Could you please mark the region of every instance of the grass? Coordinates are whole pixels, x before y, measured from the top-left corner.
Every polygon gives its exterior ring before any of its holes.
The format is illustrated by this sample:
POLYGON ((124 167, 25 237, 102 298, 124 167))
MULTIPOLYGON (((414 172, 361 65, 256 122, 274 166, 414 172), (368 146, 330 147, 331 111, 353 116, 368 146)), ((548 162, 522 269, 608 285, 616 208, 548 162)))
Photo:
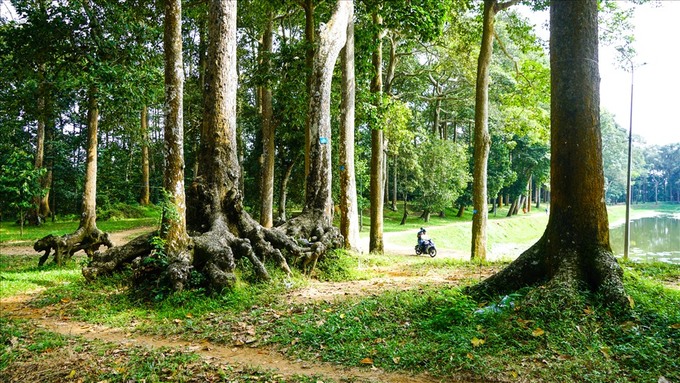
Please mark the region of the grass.
MULTIPOLYGON (((12 221, 6 221, 0 222, 0 243, 7 242, 20 242, 15 244, 27 244, 50 234, 57 235, 62 235, 74 232, 78 228, 79 220, 73 217, 66 217, 70 219, 58 220, 54 222, 48 220, 39 226, 24 226, 23 235, 20 232, 20 225, 12 221)), ((111 219, 97 221, 97 227, 103 231, 107 232, 111 232, 127 230, 139 227, 156 226, 159 224, 160 211, 158 207, 151 206, 147 207, 138 206, 134 209, 134 213, 128 213, 128 215, 133 215, 135 218, 126 218, 119 215, 112 215, 111 219)))
MULTIPOLYGON (((633 316, 623 318, 612 314, 599 297, 585 294, 579 305, 566 308, 556 299, 533 306, 522 304, 523 291, 511 298, 515 305, 499 305, 502 296, 491 302, 477 302, 462 293, 462 288, 476 279, 463 279, 455 286, 417 285, 406 291, 385 290, 366 296, 337 300, 299 301, 291 300, 290 290, 310 283, 298 273, 291 278, 273 270, 273 283, 249 285, 241 283, 232 290, 212 295, 200 290, 163 295, 141 293, 128 285, 129 272, 90 282, 84 281, 80 273, 81 256, 63 266, 35 267, 36 256, 0 256, 0 299, 39 289, 44 290, 30 302, 73 319, 165 337, 174 336, 195 342, 207 341, 231 347, 239 343, 273 345, 294 359, 326 361, 344 366, 373 367, 401 373, 421 372, 444 380, 455 376, 463 380, 619 382, 656 381, 662 376, 671 381, 680 381, 680 265, 657 263, 623 263, 627 291, 634 303, 633 316)), ((225 381, 330 382, 327 378, 303 376, 288 379, 265 371, 206 363, 195 354, 176 350, 96 343, 77 338, 66 338, 33 328, 31 323, 0 317, 0 374, 50 382, 73 380, 121 382, 130 381, 225 381)), ((339 252, 317 267, 316 278, 327 281, 355 281, 386 275, 380 270, 399 263, 399 272, 413 276, 439 275, 444 279, 503 267, 504 262, 479 265, 452 259, 366 255, 360 256, 339 252)), ((546 224, 544 210, 526 216, 490 219, 489 237, 496 243, 527 241, 546 224)), ((427 227, 439 245, 470 242, 461 236, 469 229, 469 222, 453 220, 427 227)), ((415 235, 402 235, 410 245, 415 235)), ((247 273, 239 275, 241 280, 249 280, 247 273)))

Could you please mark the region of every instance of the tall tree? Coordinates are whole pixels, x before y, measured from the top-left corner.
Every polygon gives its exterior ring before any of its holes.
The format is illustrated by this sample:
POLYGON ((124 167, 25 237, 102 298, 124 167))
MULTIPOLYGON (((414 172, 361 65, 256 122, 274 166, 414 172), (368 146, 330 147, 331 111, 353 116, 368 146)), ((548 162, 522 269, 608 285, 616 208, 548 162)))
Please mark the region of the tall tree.
MULTIPOLYGON (((271 81, 269 79, 270 76, 266 76, 266 80, 260 91, 260 100, 262 127, 262 143, 263 147, 261 164, 260 213, 260 223, 265 227, 272 227, 273 223, 274 170, 275 160, 275 128, 273 118, 273 106, 271 81)), ((263 72, 269 73, 271 69, 271 58, 273 47, 273 35, 274 13, 272 9, 268 9, 265 26, 262 36, 262 45, 260 51, 260 62, 263 72)))
POLYGON ((502 2, 495 0, 484 0, 482 41, 478 60, 475 105, 474 152, 473 161, 474 165, 473 174, 473 207, 474 211, 472 229, 471 255, 472 259, 486 260, 486 226, 488 217, 487 192, 487 168, 490 144, 490 138, 488 126, 489 90, 489 71, 493 49, 494 27, 496 14, 519 2, 519 0, 513 0, 502 2))
MULTIPOLYGON (((383 163, 384 161, 384 152, 383 131, 380 126, 373 126, 371 130, 370 202, 370 221, 369 252, 374 253, 383 253, 384 249, 383 236, 384 181, 383 163)), ((384 35, 382 28, 382 16, 375 9, 372 16, 374 25, 377 26, 374 38, 377 44, 372 54, 372 61, 374 72, 374 76, 371 81, 370 90, 374 95, 375 108, 379 110, 381 103, 383 82, 382 79, 382 39, 384 35)))
POLYGON ((348 16, 347 35, 345 46, 341 53, 342 77, 341 120, 340 133, 340 186, 341 190, 340 197, 340 231, 344 239, 345 249, 359 250, 359 222, 354 157, 355 99, 354 36, 353 8, 348 16))
POLYGON ((551 206, 549 222, 541 239, 506 268, 472 288, 473 292, 479 294, 501 294, 527 286, 545 284, 547 288, 536 292, 541 297, 548 296, 551 291, 559 293, 566 299, 574 299, 584 286, 593 291, 601 292, 607 301, 623 309, 629 304, 622 281, 622 270, 613 256, 609 241, 608 219, 605 203, 599 112, 598 25, 598 0, 584 0, 580 1, 559 0, 550 2, 551 118, 551 206))
POLYGON ((148 106, 144 105, 142 108, 140 115, 141 152, 142 162, 142 180, 140 200, 139 199, 140 204, 145 206, 150 204, 150 194, 149 151, 148 117, 148 106))

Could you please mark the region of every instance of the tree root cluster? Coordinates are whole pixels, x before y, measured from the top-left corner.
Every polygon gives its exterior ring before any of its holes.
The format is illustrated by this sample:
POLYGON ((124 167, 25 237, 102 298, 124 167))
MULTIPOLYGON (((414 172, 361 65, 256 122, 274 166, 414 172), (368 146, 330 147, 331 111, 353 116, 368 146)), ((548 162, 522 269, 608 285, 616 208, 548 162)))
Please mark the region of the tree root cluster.
POLYGON ((213 222, 211 230, 203 233, 191 233, 187 246, 174 254, 167 254, 164 262, 152 262, 155 266, 150 268, 148 258, 159 260, 163 255, 151 244, 158 233, 154 233, 138 237, 123 246, 112 248, 104 252, 96 252, 87 267, 83 268, 83 274, 87 280, 92 280, 100 276, 112 273, 128 265, 134 269, 138 279, 165 277, 173 289, 179 291, 191 284, 192 273, 198 272, 204 282, 210 289, 218 291, 232 287, 236 281, 235 272, 239 259, 247 259, 258 280, 267 281, 271 279, 266 264, 274 263, 287 274, 291 274, 291 266, 299 269, 306 273, 311 273, 317 263, 329 250, 342 247, 343 240, 337 228, 311 225, 314 220, 303 217, 289 221, 284 226, 269 229, 264 228, 248 217, 242 218, 238 225, 228 225, 220 220, 213 222), (164 269, 159 275, 158 271, 159 265, 164 269))
POLYGON ((70 259, 77 251, 84 250, 90 259, 92 258, 102 245, 112 248, 113 244, 110 239, 108 234, 96 228, 88 229, 81 227, 73 233, 61 236, 57 236, 50 234, 38 240, 34 243, 34 250, 38 252, 44 251, 45 253, 39 258, 39 266, 42 266, 48 259, 52 251, 54 251, 54 262, 61 265, 66 260, 70 259))
POLYGON ((565 246, 561 247, 551 247, 545 236, 504 269, 476 285, 467 289, 468 293, 477 298, 484 298, 511 293, 525 287, 541 287, 531 292, 524 300, 531 304, 536 304, 540 301, 550 300, 552 295, 574 298, 574 302, 578 301, 577 297, 584 291, 590 291, 600 295, 614 306, 625 311, 629 308, 629 301, 623 285, 623 271, 609 249, 602 247, 594 246, 587 248, 565 246))

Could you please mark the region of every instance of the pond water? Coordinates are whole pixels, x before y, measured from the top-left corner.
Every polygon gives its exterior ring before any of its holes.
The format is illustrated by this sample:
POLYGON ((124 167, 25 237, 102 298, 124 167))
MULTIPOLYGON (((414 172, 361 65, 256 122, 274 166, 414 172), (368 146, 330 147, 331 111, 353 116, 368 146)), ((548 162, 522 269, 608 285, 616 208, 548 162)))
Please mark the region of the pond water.
MULTIPOLYGON (((637 219, 630 222, 630 238, 629 259, 635 261, 650 261, 654 260, 673 263, 680 264, 680 216, 676 215, 661 215, 657 216, 637 219)), ((614 254, 620 258, 623 254, 625 225, 610 228, 610 241, 614 254)))

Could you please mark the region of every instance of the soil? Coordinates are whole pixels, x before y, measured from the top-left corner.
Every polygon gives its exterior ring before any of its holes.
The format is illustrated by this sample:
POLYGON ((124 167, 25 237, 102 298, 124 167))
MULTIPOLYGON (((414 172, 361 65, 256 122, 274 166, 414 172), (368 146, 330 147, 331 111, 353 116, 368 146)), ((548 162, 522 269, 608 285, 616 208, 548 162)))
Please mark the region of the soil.
MULTIPOLYGON (((259 345, 250 346, 246 344, 227 346, 206 341, 194 343, 174 337, 162 337, 131 333, 125 330, 70 320, 55 308, 33 308, 29 303, 40 291, 34 291, 29 294, 0 299, 0 316, 28 320, 37 327, 63 335, 81 337, 86 340, 98 340, 118 345, 122 347, 138 345, 156 349, 162 347, 193 352, 199 355, 203 360, 213 363, 244 367, 254 367, 272 371, 281 376, 290 377, 297 375, 320 376, 340 382, 381 382, 404 383, 426 383, 443 381, 424 374, 414 375, 387 372, 370 365, 363 367, 344 367, 328 363, 290 360, 280 353, 271 348, 259 345)), ((373 279, 338 283, 312 281, 305 287, 292 290, 286 295, 290 302, 301 303, 324 300, 330 301, 380 293, 386 290, 408 290, 424 284, 445 286, 459 284, 461 279, 484 278, 495 271, 489 268, 460 270, 457 274, 431 272, 425 275, 416 275, 406 270, 398 269, 400 262, 395 262, 393 266, 382 267, 375 271, 382 276, 373 279)), ((141 228, 112 234, 111 239, 115 245, 120 245, 139 235, 149 232, 154 228, 141 228)), ((2 254, 15 255, 36 254, 28 244, 8 244, 2 247, 2 254)), ((412 250, 393 247, 386 252, 402 252, 401 257, 412 257, 412 250)), ((461 382, 469 380, 447 377, 446 382, 461 382)))

